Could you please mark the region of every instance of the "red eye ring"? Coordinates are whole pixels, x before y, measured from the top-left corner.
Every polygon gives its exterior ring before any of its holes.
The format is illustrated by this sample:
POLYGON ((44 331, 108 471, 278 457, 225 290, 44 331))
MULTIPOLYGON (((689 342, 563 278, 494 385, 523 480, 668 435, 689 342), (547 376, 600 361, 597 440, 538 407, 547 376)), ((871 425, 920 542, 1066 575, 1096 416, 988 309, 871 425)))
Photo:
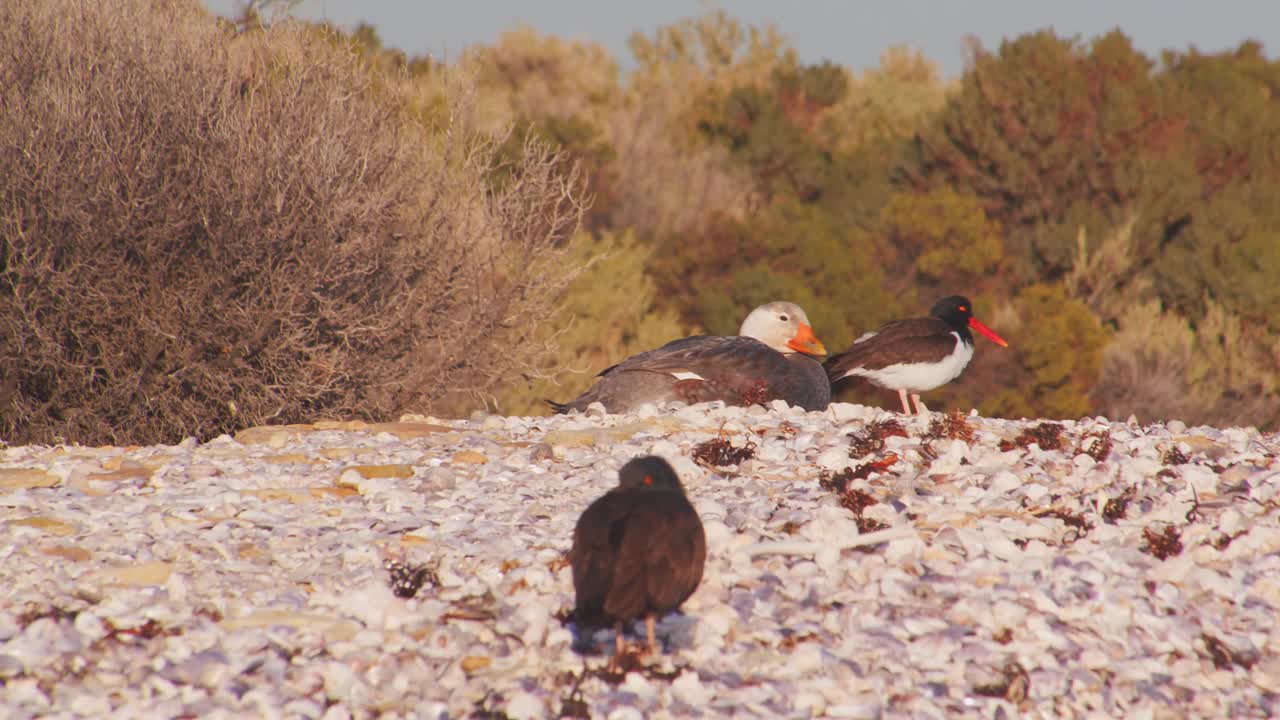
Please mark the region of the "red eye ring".
POLYGON ((643 485, 649 486, 653 484, 653 480, 651 476, 646 475, 643 480, 643 485))

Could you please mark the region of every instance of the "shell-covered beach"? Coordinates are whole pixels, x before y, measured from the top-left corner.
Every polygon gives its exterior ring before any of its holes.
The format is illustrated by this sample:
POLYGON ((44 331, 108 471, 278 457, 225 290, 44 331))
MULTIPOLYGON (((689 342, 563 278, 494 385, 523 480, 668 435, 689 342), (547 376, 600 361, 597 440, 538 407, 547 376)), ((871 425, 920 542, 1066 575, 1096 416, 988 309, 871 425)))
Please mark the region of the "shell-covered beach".
POLYGON ((764 717, 1266 717, 1277 712, 1280 694, 1280 437, 1251 429, 1115 422, 1100 418, 1054 423, 932 413, 933 422, 847 403, 809 414, 777 403, 773 408, 701 406, 551 417, 406 418, 390 423, 333 422, 249 429, 205 443, 142 447, 20 446, 0 450, 0 703, 11 717, 704 717, 729 715, 764 717), (578 514, 616 482, 620 465, 644 453, 663 456, 675 466, 706 529, 708 557, 702 584, 682 608, 658 625, 667 651, 610 671, 608 631, 599 634, 600 655, 573 652, 573 588, 565 558, 578 514), (393 593, 389 562, 419 585, 411 598, 393 593))

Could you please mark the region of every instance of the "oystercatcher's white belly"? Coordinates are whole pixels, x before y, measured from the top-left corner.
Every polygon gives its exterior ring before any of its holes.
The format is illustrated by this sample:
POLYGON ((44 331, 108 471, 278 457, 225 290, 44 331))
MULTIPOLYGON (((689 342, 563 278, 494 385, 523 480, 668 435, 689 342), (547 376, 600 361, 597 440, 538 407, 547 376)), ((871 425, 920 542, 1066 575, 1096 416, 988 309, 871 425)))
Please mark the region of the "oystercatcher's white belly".
POLYGON ((846 375, 859 375, 882 387, 895 390, 903 389, 914 392, 922 392, 934 389, 951 381, 958 377, 970 361, 974 351, 972 345, 962 342, 958 334, 952 333, 956 340, 956 348, 950 355, 937 362, 901 363, 874 370, 858 368, 849 371, 846 375))

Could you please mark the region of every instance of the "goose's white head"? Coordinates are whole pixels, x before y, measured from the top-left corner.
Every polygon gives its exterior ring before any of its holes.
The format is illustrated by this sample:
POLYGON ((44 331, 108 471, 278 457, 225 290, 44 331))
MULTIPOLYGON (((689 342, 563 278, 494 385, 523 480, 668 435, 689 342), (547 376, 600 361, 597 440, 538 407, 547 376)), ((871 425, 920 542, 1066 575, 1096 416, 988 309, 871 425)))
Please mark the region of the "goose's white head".
POLYGON ((794 303, 782 301, 774 301, 758 307, 749 314, 742 324, 738 334, 756 339, 784 354, 797 352, 812 355, 826 355, 825 346, 816 337, 804 311, 794 303))

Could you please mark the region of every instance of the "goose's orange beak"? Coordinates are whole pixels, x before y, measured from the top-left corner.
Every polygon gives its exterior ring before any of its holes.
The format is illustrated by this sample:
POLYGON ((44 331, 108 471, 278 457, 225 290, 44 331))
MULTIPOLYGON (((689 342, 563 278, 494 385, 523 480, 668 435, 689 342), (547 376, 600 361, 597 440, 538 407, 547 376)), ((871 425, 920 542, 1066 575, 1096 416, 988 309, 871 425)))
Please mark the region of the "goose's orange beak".
POLYGON ((970 317, 968 324, 972 329, 976 330, 994 342, 1002 347, 1008 347, 1008 343, 996 333, 975 318, 970 317))
POLYGON ((811 326, 805 323, 801 323, 795 335, 785 344, 790 348, 798 352, 810 355, 826 355, 827 353, 824 345, 816 336, 811 326))

